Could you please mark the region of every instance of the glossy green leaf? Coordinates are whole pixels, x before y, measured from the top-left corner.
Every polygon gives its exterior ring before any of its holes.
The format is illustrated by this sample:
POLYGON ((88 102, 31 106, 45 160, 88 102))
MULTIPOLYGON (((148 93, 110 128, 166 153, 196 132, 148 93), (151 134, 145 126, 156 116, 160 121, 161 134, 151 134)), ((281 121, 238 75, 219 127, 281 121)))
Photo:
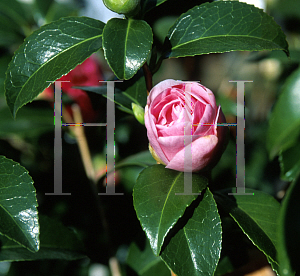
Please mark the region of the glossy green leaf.
POLYGON ((220 256, 221 251, 222 235, 221 221, 216 204, 212 194, 209 189, 207 189, 202 199, 196 208, 193 210, 192 215, 184 226, 176 233, 174 235, 161 253, 161 257, 177 276, 183 276, 187 275, 200 276, 204 275, 209 276, 214 275, 220 256))
POLYGON ((300 172, 300 144, 299 141, 296 145, 286 150, 287 151, 280 152, 279 159, 281 171, 281 178, 284 180, 289 181, 293 181, 300 172))
POLYGON ((145 13, 154 8, 160 5, 166 1, 168 0, 142 0, 141 3, 141 5, 143 13, 145 13))
POLYGON ((153 38, 151 27, 143 20, 125 19, 113 18, 108 21, 103 31, 103 48, 105 57, 109 65, 115 74, 120 79, 129 79, 133 77, 146 60, 151 50, 153 38))
POLYGON ((272 50, 284 50, 288 55, 288 45, 286 41, 285 36, 280 27, 272 18, 261 10, 251 5, 236 1, 216 1, 212 3, 206 3, 195 7, 180 16, 170 29, 167 36, 171 44, 171 50, 170 57, 178 57, 199 55, 211 53, 220 53, 232 51, 249 51, 272 50))
POLYGON ((275 105, 271 115, 269 123, 269 127, 267 135, 267 145, 269 152, 271 158, 274 158, 281 150, 285 150, 294 145, 297 141, 300 134, 300 92, 300 69, 298 69, 290 75, 287 79, 279 97, 275 105))
MULTIPOLYGON (((140 174, 135 185, 133 193, 133 200, 138 219, 139 219, 143 229, 146 233, 154 254, 159 255, 165 238, 169 232, 183 214, 187 206, 189 206, 197 197, 197 195, 176 195, 176 193, 183 193, 184 189, 184 173, 173 170, 165 169, 163 165, 153 165, 143 170, 140 174)), ((193 174, 192 179, 193 189, 193 193, 199 193, 207 186, 208 182, 206 178, 197 174, 193 174)))
POLYGON ((280 210, 280 204, 271 196, 265 193, 256 190, 246 189, 246 193, 250 193, 255 195, 228 195, 228 193, 236 193, 236 189, 227 189, 222 192, 222 194, 216 192, 216 201, 221 204, 222 208, 230 214, 230 215, 237 223, 242 230, 247 236, 266 256, 273 269, 278 273, 278 263, 276 258, 278 218, 280 210))
POLYGON ((36 194, 32 179, 29 175, 27 170, 18 163, 4 157, 5 156, 0 156, 0 186, 1 190, 0 197, 0 216, 1 220, 0 229, 1 234, 17 242, 31 251, 38 251, 39 247, 39 228, 37 206, 36 194))
POLYGON ((130 245, 128 254, 127 259, 127 264, 140 276, 170 276, 170 271, 163 262, 160 258, 154 255, 149 244, 148 240, 147 239, 145 248, 142 251, 134 242, 130 245))
POLYGON ((7 103, 14 117, 20 107, 32 100, 53 82, 76 67, 91 55, 102 47, 102 31, 105 24, 97 20, 85 17, 69 17, 43 26, 28 37, 18 50, 16 51, 7 71, 7 77, 5 83, 7 103))
POLYGON ((54 116, 53 109, 42 108, 36 109, 38 108, 30 108, 26 107, 20 110, 19 116, 14 121, 9 110, 6 105, 6 107, 0 109, 0 137, 15 134, 20 135, 24 137, 33 137, 45 132, 54 131, 54 116))
POLYGON ((75 232, 56 221, 50 218, 41 215, 39 219, 40 223, 40 248, 38 252, 33 253, 25 249, 14 242, 3 237, 0 238, 1 240, 0 261, 21 261, 34 260, 49 259, 72 260, 81 258, 85 258, 82 242, 78 238, 75 232))
POLYGON ((299 196, 300 194, 300 176, 295 180, 289 188, 282 203, 282 207, 279 218, 278 245, 278 258, 280 266, 280 276, 291 276, 295 275, 295 271, 300 274, 300 266, 299 262, 300 256, 299 250, 300 246, 300 212, 299 214, 300 206, 299 196))

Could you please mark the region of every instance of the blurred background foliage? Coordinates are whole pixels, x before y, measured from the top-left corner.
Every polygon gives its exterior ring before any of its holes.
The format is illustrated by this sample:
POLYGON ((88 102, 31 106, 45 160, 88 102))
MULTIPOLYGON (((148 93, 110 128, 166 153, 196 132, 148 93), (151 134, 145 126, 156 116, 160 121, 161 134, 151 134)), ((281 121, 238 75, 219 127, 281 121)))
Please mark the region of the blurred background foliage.
MULTIPOLYGON (((30 262, 0 263, 0 275, 110 275, 109 267, 113 267, 111 256, 117 257, 123 275, 136 275, 126 263, 126 259, 130 245, 133 240, 138 244, 144 244, 144 234, 137 219, 132 203, 132 190, 142 166, 128 166, 117 170, 115 176, 117 192, 123 192, 125 196, 101 196, 98 201, 94 199, 94 189, 86 177, 77 143, 72 131, 63 126, 63 192, 70 192, 73 196, 44 196, 53 191, 54 152, 53 147, 54 130, 53 121, 53 108, 48 101, 40 99, 28 104, 20 110, 16 120, 12 118, 5 101, 4 86, 5 72, 14 52, 27 36, 40 26, 65 16, 76 15, 87 15, 105 21, 111 16, 118 16, 104 10, 103 6, 83 0, 72 1, 40 0, 31 1, 1 0, 0 11, 0 154, 18 162, 30 172, 36 186, 40 214, 44 214, 60 221, 78 234, 83 241, 88 258, 74 261, 49 260, 30 262), (9 1, 10 9, 4 9, 5 4, 9 1)), ((228 80, 253 80, 253 83, 245 83, 245 131, 246 187, 265 191, 281 201, 290 182, 280 167, 278 156, 270 160, 266 145, 268 123, 272 109, 288 76, 298 68, 300 60, 300 0, 265 0, 260 3, 267 13, 274 17, 287 36, 291 54, 290 60, 281 52, 233 52, 165 60, 153 80, 154 84, 168 78, 184 80, 199 81, 215 93, 217 104, 221 104, 224 113, 229 123, 236 123, 236 85, 228 80)), ((142 157, 144 163, 153 164, 154 160, 149 156, 146 129, 132 116, 116 108, 116 126, 115 130, 116 164, 129 156, 146 151, 142 157)), ((172 10, 166 3, 149 13, 147 20, 154 30, 155 40, 162 46, 165 35, 177 16, 192 7, 205 1, 180 1, 175 1, 172 10)), ((214 168, 212 177, 214 188, 235 186, 236 127, 230 127, 230 142, 218 165, 214 168)), ((98 188, 100 192, 106 192, 104 179, 105 167, 106 131, 104 127, 84 127, 85 132, 96 171, 99 176, 98 188)), ((106 99, 99 95, 88 93, 98 112, 97 122, 106 122, 106 99)), ((114 76, 105 61, 101 51, 97 55, 104 79, 110 79, 114 76)), ((245 265, 246 260, 240 262, 237 266, 245 265)), ((161 50, 158 45, 157 51, 161 50)))

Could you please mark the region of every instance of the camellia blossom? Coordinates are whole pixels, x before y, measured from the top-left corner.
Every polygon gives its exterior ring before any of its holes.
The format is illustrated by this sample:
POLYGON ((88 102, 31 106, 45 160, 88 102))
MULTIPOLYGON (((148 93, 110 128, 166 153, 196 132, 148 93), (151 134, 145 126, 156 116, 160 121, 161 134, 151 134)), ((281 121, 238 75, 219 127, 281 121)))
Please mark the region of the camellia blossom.
MULTIPOLYGON (((94 121, 97 116, 97 112, 93 109, 91 101, 89 97, 85 91, 78 89, 72 87, 77 86, 100 86, 99 80, 103 80, 102 73, 98 61, 92 56, 87 59, 81 64, 77 66, 66 75, 56 81, 63 81, 61 84, 62 92, 67 94, 71 99, 79 105, 83 119, 83 122, 86 123, 94 121)), ((47 98, 51 97, 52 101, 54 92, 53 87, 50 86, 45 90, 40 98, 47 98)), ((70 106, 66 106, 67 111, 72 114, 70 106)))
POLYGON ((145 124, 149 141, 149 148, 152 155, 159 163, 166 165, 166 168, 181 171, 190 171, 195 172, 203 169, 208 166, 214 166, 221 156, 225 148, 227 140, 228 127, 219 125, 227 122, 220 106, 217 106, 214 95, 209 89, 198 83, 194 82, 187 82, 171 80, 164 80, 158 84, 150 91, 145 109, 145 124), (185 169, 185 148, 190 150, 192 159, 191 167, 185 169), (184 133, 187 128, 191 129, 189 133, 184 133), (187 100, 187 96, 189 96, 189 104, 186 104, 187 100), (187 135, 191 135, 189 140, 187 135))

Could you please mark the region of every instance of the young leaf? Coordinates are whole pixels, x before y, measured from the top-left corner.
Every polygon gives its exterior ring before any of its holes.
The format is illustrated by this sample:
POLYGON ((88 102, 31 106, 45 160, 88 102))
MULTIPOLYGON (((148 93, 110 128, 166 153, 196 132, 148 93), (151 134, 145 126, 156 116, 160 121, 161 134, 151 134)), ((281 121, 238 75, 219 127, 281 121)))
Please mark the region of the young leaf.
POLYGON ((278 258, 280 266, 280 276, 291 276, 300 272, 299 258, 300 258, 299 250, 300 242, 300 212, 299 214, 300 206, 299 196, 300 192, 300 176, 292 184, 289 188, 285 197, 282 203, 282 207, 279 218, 278 245, 278 258))
POLYGON ((154 255, 149 244, 148 240, 146 240, 146 245, 143 251, 140 250, 138 246, 134 243, 130 245, 128 254, 127 259, 127 263, 133 270, 137 272, 139 276, 170 276, 170 271, 163 262, 160 258, 154 255))
POLYGON ((105 57, 110 67, 118 78, 127 80, 134 76, 137 71, 145 62, 150 52, 152 45, 153 37, 151 28, 145 21, 141 20, 125 19, 113 18, 108 21, 103 31, 103 48, 105 57))
POLYGON ((178 57, 199 55, 211 53, 220 53, 232 51, 249 51, 272 50, 282 50, 289 54, 288 47, 285 36, 280 27, 272 18, 261 10, 251 5, 236 1, 213 1, 215 2, 202 4, 191 9, 187 12, 181 15, 170 29, 167 36, 171 44, 171 50, 170 57, 178 57))
POLYGON ((35 252, 39 250, 39 228, 37 206, 36 194, 32 178, 28 175, 28 171, 18 163, 4 157, 5 156, 0 156, 0 186, 1 190, 0 197, 0 216, 1 220, 0 229, 1 234, 15 241, 29 250, 35 252))
POLYGON ((227 211, 230 215, 237 223, 242 230, 247 236, 266 256, 273 269, 278 273, 278 264, 276 256, 277 236, 277 222, 280 209, 280 205, 272 196, 256 190, 246 189, 246 193, 254 193, 254 195, 245 196, 237 195, 232 195, 228 196, 228 193, 234 193, 236 189, 227 189, 215 195, 216 200, 226 212, 227 211))
POLYGON ((212 194, 208 188, 199 204, 195 209, 191 217, 187 222, 170 240, 162 252, 161 257, 177 276, 193 275, 195 276, 210 275, 214 275, 220 256, 221 250, 222 234, 221 221, 215 201, 212 194))
POLYGON ((5 238, 0 236, 1 242, 0 261, 27 261, 31 260, 52 259, 69 260, 73 260, 85 257, 82 243, 74 232, 60 223, 50 218, 41 215, 39 219, 40 223, 40 248, 38 252, 33 253, 25 249, 14 242, 5 238))
POLYGON ((28 37, 16 52, 11 62, 7 71, 7 77, 5 82, 6 96, 7 103, 13 116, 15 117, 18 109, 33 99, 53 82, 76 67, 91 55, 102 47, 102 31, 105 24, 97 20, 85 17, 67 17, 43 26, 28 37))
MULTIPOLYGON (((143 229, 146 233, 154 254, 158 256, 161 250, 164 240, 168 233, 183 214, 187 206, 189 206, 197 197, 197 195, 176 195, 176 193, 182 193, 184 190, 184 173, 172 170, 166 169, 161 165, 153 165, 143 170, 138 177, 133 193, 134 207, 143 229)), ((193 174, 192 179, 193 193, 200 193, 207 186, 208 182, 206 178, 197 174, 193 174)))
POLYGON ((300 69, 297 69, 286 81, 278 100, 275 105, 271 115, 269 123, 269 127, 267 135, 267 146, 270 154, 270 158, 274 158, 281 150, 285 150, 294 145, 297 141, 300 134, 300 110, 299 106, 300 102, 300 95, 299 91, 300 87, 300 69))

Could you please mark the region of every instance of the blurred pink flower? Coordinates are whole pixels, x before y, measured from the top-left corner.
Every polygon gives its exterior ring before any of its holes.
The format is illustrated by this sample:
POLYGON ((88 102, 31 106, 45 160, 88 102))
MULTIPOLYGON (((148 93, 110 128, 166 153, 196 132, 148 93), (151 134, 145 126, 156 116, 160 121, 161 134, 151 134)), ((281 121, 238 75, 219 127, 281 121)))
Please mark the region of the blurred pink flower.
MULTIPOLYGON (((94 110, 90 99, 86 92, 82 90, 71 87, 78 86, 98 86, 100 85, 99 81, 104 79, 103 78, 99 62, 92 56, 87 59, 81 64, 77 66, 66 75, 61 77, 58 81, 70 81, 68 82, 62 82, 61 85, 63 93, 65 93, 75 102, 79 105, 83 119, 83 123, 93 122, 96 119, 98 112, 94 110)), ((50 96, 52 100, 54 91, 52 85, 45 90, 40 98, 48 99, 50 96)), ((71 107, 67 105, 65 107, 70 115, 72 115, 71 107)))

